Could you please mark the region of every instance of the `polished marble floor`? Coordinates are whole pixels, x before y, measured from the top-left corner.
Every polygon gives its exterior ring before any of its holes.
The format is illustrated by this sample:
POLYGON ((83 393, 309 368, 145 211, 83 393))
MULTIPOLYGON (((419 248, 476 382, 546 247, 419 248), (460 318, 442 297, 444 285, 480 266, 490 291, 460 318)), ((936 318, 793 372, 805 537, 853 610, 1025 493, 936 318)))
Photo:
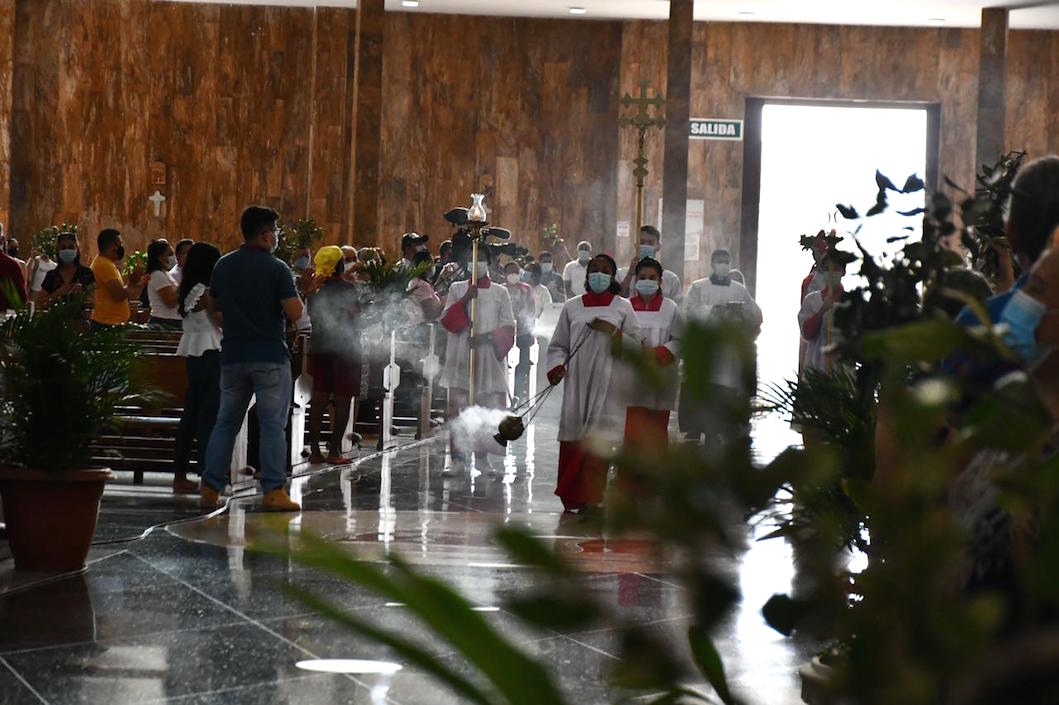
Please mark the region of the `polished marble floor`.
MULTIPOLYGON (((397 551, 423 571, 456 585, 501 632, 550 668, 571 704, 615 702, 621 694, 607 686, 607 674, 616 661, 615 633, 605 629, 564 633, 534 631, 500 607, 505 596, 534 585, 535 574, 515 564, 496 547, 491 534, 498 523, 516 523, 549 540, 584 572, 584 588, 614 606, 627 618, 675 641, 683 641, 689 614, 683 590, 640 541, 610 542, 561 516, 561 506, 553 494, 557 456, 555 407, 549 406, 504 458, 495 458, 496 472, 444 474, 446 444, 443 439, 406 443, 394 452, 367 455, 356 466, 325 470, 296 480, 291 491, 305 505, 301 515, 281 516, 256 512, 254 498, 233 500, 227 513, 202 519, 193 503, 158 491, 114 488, 107 494, 89 566, 82 575, 40 585, 0 563, 0 705, 88 703, 344 703, 439 704, 461 702, 413 667, 382 675, 320 674, 299 669, 297 662, 309 659, 396 659, 392 653, 313 612, 283 591, 285 584, 302 586, 363 618, 417 638, 437 657, 461 669, 467 666, 400 605, 337 579, 247 547, 259 536, 311 531, 346 545, 369 561, 397 551)), ((771 594, 789 589, 792 573, 790 551, 781 541, 750 542, 746 554, 730 560, 739 574, 744 598, 715 634, 733 686, 752 704, 791 705, 800 702, 795 670, 811 648, 783 638, 765 625, 758 609, 771 594)), ((761 453, 776 452, 786 441, 781 428, 761 428, 761 453)))

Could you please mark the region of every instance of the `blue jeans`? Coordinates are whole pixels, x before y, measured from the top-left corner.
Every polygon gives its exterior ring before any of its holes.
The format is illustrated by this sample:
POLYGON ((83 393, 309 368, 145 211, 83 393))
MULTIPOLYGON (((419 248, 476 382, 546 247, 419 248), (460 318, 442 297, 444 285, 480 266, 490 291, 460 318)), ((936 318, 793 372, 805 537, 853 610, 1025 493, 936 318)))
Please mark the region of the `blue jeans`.
POLYGON ((286 483, 286 426, 291 403, 292 385, 290 365, 286 363, 228 363, 222 365, 220 381, 221 393, 217 422, 210 437, 202 481, 220 492, 228 482, 234 443, 245 417, 252 395, 256 395, 256 408, 260 429, 260 482, 265 491, 284 487, 286 483))

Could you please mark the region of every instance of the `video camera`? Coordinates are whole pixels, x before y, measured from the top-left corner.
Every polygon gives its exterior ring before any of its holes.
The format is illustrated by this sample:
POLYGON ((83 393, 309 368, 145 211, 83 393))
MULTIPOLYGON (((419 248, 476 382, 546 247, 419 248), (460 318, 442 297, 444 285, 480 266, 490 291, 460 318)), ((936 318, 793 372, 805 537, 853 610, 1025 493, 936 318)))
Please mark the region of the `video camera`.
MULTIPOLYGON (((463 265, 470 261, 473 243, 473 230, 468 223, 468 208, 454 208, 444 214, 445 219, 457 228, 452 235, 452 256, 454 261, 463 265)), ((494 226, 487 226, 481 230, 485 240, 485 246, 489 248, 490 254, 494 262, 501 255, 513 258, 523 257, 529 253, 528 249, 509 241, 512 233, 507 229, 494 226), (489 242, 490 238, 505 241, 501 243, 489 242)), ((484 246, 480 241, 479 246, 484 246)))

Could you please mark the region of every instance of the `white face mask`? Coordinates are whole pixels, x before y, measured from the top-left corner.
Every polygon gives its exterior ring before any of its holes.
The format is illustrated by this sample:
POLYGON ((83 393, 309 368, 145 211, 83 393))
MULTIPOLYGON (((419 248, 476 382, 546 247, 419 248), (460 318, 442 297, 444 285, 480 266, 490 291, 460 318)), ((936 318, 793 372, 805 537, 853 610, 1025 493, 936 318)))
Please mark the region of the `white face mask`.
POLYGON ((167 265, 170 270, 175 268, 178 264, 178 260, 175 255, 171 256, 167 259, 167 265))
POLYGON ((586 264, 591 258, 591 252, 583 250, 578 250, 578 260, 582 265, 586 264))
POLYGON ((552 272, 553 266, 552 262, 540 262, 541 269, 543 274, 547 274, 552 272))
POLYGON ((517 273, 507 273, 506 276, 506 280, 508 284, 514 285, 520 283, 520 275, 517 273))
POLYGON ((713 271, 716 276, 721 277, 726 277, 730 274, 731 268, 729 263, 714 263, 713 266, 713 271))

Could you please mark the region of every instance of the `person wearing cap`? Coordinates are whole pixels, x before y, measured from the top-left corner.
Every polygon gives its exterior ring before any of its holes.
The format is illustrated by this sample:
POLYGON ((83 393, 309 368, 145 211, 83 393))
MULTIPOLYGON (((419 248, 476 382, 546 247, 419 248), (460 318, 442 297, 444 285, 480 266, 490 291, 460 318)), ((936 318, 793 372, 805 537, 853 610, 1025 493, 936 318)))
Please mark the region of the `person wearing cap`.
POLYGON ((401 242, 402 259, 397 266, 400 269, 406 271, 410 270, 412 266, 412 261, 417 252, 426 250, 426 244, 428 237, 424 235, 420 235, 414 232, 403 234, 401 242))
POLYGON ((587 266, 592 257, 592 245, 586 241, 580 241, 577 247, 577 259, 570 262, 565 266, 562 278, 567 295, 572 298, 584 295, 587 277, 587 266))
POLYGON ((351 462, 342 453, 343 436, 349 420, 353 401, 360 393, 361 369, 357 324, 359 312, 359 298, 357 287, 343 278, 345 266, 344 252, 338 246, 321 247, 315 255, 315 290, 308 298, 308 308, 314 324, 306 368, 312 379, 312 386, 309 422, 310 463, 338 465, 351 462), (324 408, 333 403, 327 456, 321 452, 320 446, 324 408))

